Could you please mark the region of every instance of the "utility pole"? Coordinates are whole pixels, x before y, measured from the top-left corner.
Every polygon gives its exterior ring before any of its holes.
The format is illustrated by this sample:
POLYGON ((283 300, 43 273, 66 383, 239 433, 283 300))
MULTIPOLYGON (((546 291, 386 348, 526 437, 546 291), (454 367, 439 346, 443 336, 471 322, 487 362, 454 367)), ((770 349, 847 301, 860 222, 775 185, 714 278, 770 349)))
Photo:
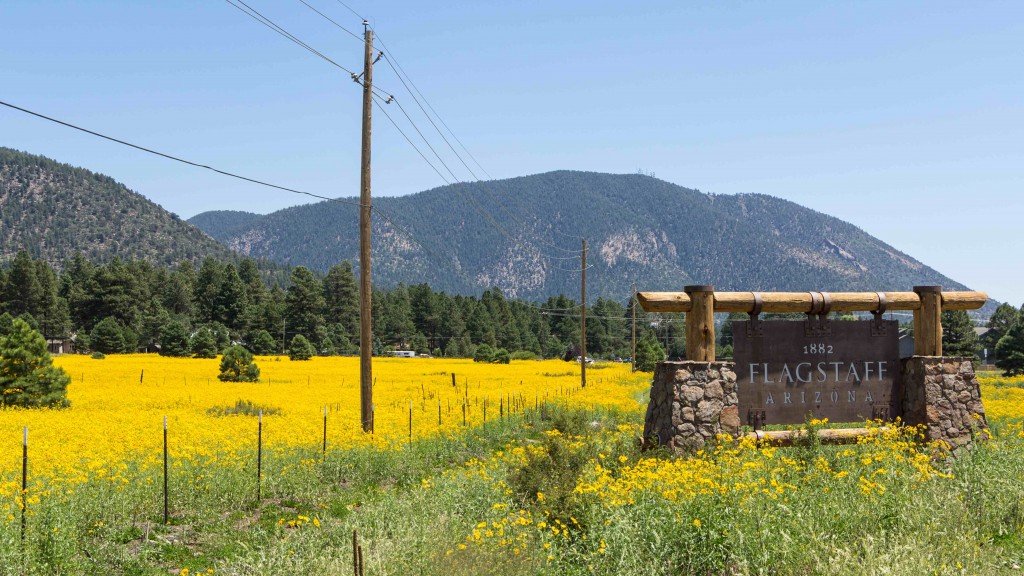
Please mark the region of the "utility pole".
POLYGON ((581 354, 580 358, 581 364, 581 387, 586 388, 586 362, 587 358, 586 345, 586 271, 587 267, 586 262, 587 247, 585 238, 582 241, 582 263, 581 270, 582 274, 581 285, 581 298, 582 302, 581 313, 581 336, 580 340, 581 354))
POLYGON ((632 345, 631 368, 632 373, 636 371, 636 307, 637 302, 636 291, 636 284, 633 283, 631 299, 632 321, 632 345))
POLYGON ((373 33, 368 26, 368 22, 363 20, 365 44, 364 67, 362 83, 363 89, 362 141, 360 195, 360 399, 362 431, 367 432, 372 431, 372 415, 373 409, 372 388, 373 382, 372 373, 371 240, 371 132, 372 97, 373 33))

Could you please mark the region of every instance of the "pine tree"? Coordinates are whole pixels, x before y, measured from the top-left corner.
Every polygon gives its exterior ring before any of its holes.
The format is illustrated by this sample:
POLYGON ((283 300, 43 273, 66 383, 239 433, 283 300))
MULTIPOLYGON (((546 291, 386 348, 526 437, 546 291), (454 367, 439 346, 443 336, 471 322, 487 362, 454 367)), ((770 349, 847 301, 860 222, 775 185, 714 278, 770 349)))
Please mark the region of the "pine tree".
POLYGON ((323 314, 325 306, 322 284, 318 281, 311 271, 301 265, 293 269, 291 276, 291 284, 288 289, 285 298, 285 314, 287 322, 287 329, 289 333, 303 335, 309 338, 314 337, 318 326, 323 325, 323 314))
POLYGON ((637 343, 636 368, 640 371, 653 371, 658 363, 664 361, 665 357, 665 353, 664 349, 659 342, 649 335, 645 334, 637 343))
POLYGON ((116 353, 120 353, 126 351, 126 343, 122 327, 114 318, 107 316, 97 323, 91 332, 89 338, 90 345, 92 350, 105 354, 116 353))
POLYGON ((177 320, 171 320, 162 326, 160 337, 160 354, 164 356, 179 357, 184 357, 189 355, 189 338, 187 325, 177 320))
POLYGON ((45 340, 41 334, 31 329, 28 324, 15 318, 9 328, 0 333, 0 397, 4 406, 39 407, 65 407, 69 405, 66 395, 66 390, 71 378, 61 369, 53 366, 45 340))
POLYGON ((1024 374, 1024 319, 1018 319, 996 345, 996 366, 1004 371, 1005 376, 1014 376, 1024 374))
POLYGON ((213 333, 208 327, 204 326, 199 328, 190 340, 190 350, 194 358, 215 358, 218 352, 217 342, 213 333))
POLYGON ((323 280, 326 310, 325 315, 329 323, 339 323, 344 327, 346 335, 350 340, 358 338, 359 328, 359 302, 358 289, 350 261, 344 261, 340 265, 332 266, 323 280))
POLYGON ((260 374, 259 369, 253 360, 252 354, 242 346, 232 346, 226 350, 220 364, 220 373, 217 378, 222 381, 235 382, 258 382, 260 374))
POLYGON ((253 352, 258 355, 266 355, 273 354, 279 350, 277 343, 267 330, 260 330, 253 339, 250 345, 253 352))
POLYGON ((978 351, 978 337, 974 329, 974 325, 966 311, 962 310, 943 311, 941 318, 942 328, 942 350, 944 356, 959 356, 977 359, 978 351))
POLYGON ((999 340, 1006 334, 1009 329, 1021 316, 1021 312, 1015 307, 1007 303, 1003 303, 998 306, 989 319, 987 326, 990 330, 981 338, 981 344, 990 349, 994 349, 999 340))
POLYGON ((312 345, 302 334, 298 334, 293 337, 289 347, 289 358, 292 360, 309 360, 317 353, 312 345))

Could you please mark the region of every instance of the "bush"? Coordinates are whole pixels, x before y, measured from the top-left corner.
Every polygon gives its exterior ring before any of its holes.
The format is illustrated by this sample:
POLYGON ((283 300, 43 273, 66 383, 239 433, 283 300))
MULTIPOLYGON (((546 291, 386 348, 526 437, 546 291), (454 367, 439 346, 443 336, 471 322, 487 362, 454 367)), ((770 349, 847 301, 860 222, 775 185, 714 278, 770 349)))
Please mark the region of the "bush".
POLYGON ((65 407, 70 404, 66 397, 66 389, 71 379, 62 369, 54 367, 45 340, 41 334, 33 329, 24 320, 14 319, 9 327, 0 332, 0 395, 4 406, 39 407, 65 407))
POLYGON ((473 357, 474 362, 482 362, 489 363, 492 361, 495 351, 489 344, 482 344, 478 346, 474 352, 473 357))
POLYGON ((220 369, 219 380, 229 382, 259 382, 260 370, 253 361, 253 357, 251 353, 243 347, 239 346, 233 346, 228 348, 221 360, 220 369))
POLYGON ((104 359, 107 357, 101 352, 93 352, 90 356, 91 359, 98 359, 96 360, 104 359))
POLYGON ((503 348, 498 348, 494 353, 491 359, 491 363, 509 364, 511 360, 510 354, 507 350, 503 348))
POLYGON ((537 354, 531 351, 527 350, 519 350, 511 354, 511 360, 537 360, 537 354))
POLYGON ((257 416, 261 413, 267 416, 281 414, 281 409, 272 406, 256 404, 248 400, 243 400, 239 399, 233 406, 219 407, 221 406, 212 407, 207 410, 207 414, 213 416, 217 417, 237 415, 252 416, 257 416))
POLYGON ((297 334, 291 341, 289 349, 289 358, 292 360, 309 360, 315 355, 316 351, 310 342, 301 334, 297 334))

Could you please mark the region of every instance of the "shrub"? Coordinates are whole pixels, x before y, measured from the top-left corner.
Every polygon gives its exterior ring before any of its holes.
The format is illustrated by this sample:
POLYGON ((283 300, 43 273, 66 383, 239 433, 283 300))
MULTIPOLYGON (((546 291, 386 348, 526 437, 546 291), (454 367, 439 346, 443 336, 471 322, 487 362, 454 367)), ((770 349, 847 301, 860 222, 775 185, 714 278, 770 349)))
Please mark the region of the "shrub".
POLYGON ((498 348, 494 353, 491 359, 491 363, 509 364, 511 359, 509 352, 503 348, 498 348))
POLYGON ((477 346, 473 356, 474 362, 483 362, 488 363, 492 361, 495 351, 489 344, 482 344, 477 346))
POLYGON ((537 354, 531 351, 527 350, 519 350, 511 354, 511 360, 537 360, 537 354))
POLYGON ((90 356, 90 358, 99 360, 104 359, 107 357, 101 352, 93 352, 90 356))
POLYGON ((235 382, 259 382, 260 370, 253 361, 253 357, 251 353, 243 347, 239 346, 233 346, 228 348, 221 360, 220 367, 220 373, 217 378, 222 381, 235 382))
POLYGON ((315 355, 316 351, 310 342, 301 334, 297 334, 291 341, 289 349, 289 358, 292 360, 309 360, 315 355))
POLYGON ((236 415, 255 416, 262 412, 265 416, 281 414, 281 409, 272 406, 256 404, 251 401, 239 399, 233 406, 222 407, 218 406, 212 407, 207 410, 207 414, 216 417, 236 415))
POLYGON ((54 367, 45 340, 41 334, 33 329, 24 320, 14 319, 9 328, 0 334, 0 395, 4 406, 41 407, 65 407, 69 405, 66 395, 66 389, 71 379, 62 369, 54 367))

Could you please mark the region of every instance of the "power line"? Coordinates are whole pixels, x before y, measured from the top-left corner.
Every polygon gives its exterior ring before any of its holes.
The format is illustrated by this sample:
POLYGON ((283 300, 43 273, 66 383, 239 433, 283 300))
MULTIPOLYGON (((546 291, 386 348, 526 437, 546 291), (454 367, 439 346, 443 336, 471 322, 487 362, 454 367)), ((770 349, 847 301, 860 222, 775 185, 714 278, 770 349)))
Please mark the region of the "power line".
POLYGON ((383 113, 404 138, 423 159, 438 175, 446 184, 451 184, 444 176, 430 161, 408 136, 398 125, 391 116, 378 101, 379 97, 373 101, 379 110, 383 113))
POLYGON ((363 38, 357 34, 349 30, 325 14, 308 3, 304 0, 297 0, 306 6, 311 10, 315 12, 338 28, 340 29, 362 43, 365 42, 363 38))
MULTIPOLYGON (((491 199, 496 204, 513 220, 519 221, 521 223, 504 205, 494 194, 492 194, 490 189, 477 175, 454 147, 435 122, 431 116, 424 107, 420 100, 421 98, 429 105, 422 93, 417 87, 414 92, 415 86, 404 70, 400 73, 398 68, 396 68, 397 62, 394 58, 387 53, 384 53, 384 59, 398 78, 421 111, 428 120, 445 143, 452 152, 473 178, 481 184, 484 191, 491 199), (411 83, 414 88, 409 88, 411 83), (407 78, 409 81, 407 84, 406 80, 407 78), (419 97, 416 96, 418 92, 419 97)), ((575 252, 575 250, 570 250, 541 241, 540 244, 548 245, 550 247, 568 252, 575 252)), ((430 108, 441 122, 444 123, 440 116, 437 113, 432 106, 430 108)), ((460 143, 460 145, 466 152, 476 162, 471 153, 460 143)), ((413 122, 403 107, 403 112, 412 124, 413 122)), ((451 135, 457 140, 452 130, 445 125, 451 135)), ((431 147, 432 151, 437 155, 437 152, 431 147)), ((459 179, 452 173, 453 178, 459 179)), ((396 101, 401 108, 401 103, 396 101)), ((383 40, 381 42, 382 46, 384 46, 383 40)), ((450 168, 448 172, 452 172, 450 168)), ((505 236, 509 236, 506 232, 505 236)), ((423 137, 422 133, 419 134, 423 137)), ((475 204, 475 199, 473 201, 475 204)))
MULTIPOLYGON (((387 62, 422 112, 451 150, 476 181, 480 180, 444 134, 424 107, 417 95, 419 94, 434 113, 438 120, 442 122, 452 136, 483 171, 483 169, 476 160, 437 113, 404 71, 399 72, 400 64, 396 62, 392 63, 392 59, 382 51, 377 59, 384 57, 387 62)), ((386 103, 393 101, 397 104, 403 114, 433 154, 456 183, 461 181, 422 132, 402 105, 391 93, 380 94, 378 90, 374 88, 374 95, 382 99, 387 96, 386 103)), ((473 204, 478 211, 488 220, 490 224, 515 244, 523 244, 523 242, 513 237, 469 194, 463 194, 462 190, 457 190, 458 194, 473 204)), ((319 52, 315 51, 305 43, 300 41, 264 16, 255 11, 241 0, 237 0, 261 17, 261 22, 303 46, 315 54, 322 56, 319 52)), ((358 35, 343 26, 323 12, 317 9, 304 0, 298 0, 305 6, 332 24, 357 40, 362 40, 358 35)), ((407 142, 414 146, 417 152, 446 183, 451 185, 450 181, 443 176, 440 172, 412 142, 406 134, 400 130, 407 142)), ((500 201, 495 198, 485 186, 485 191, 510 217, 515 218, 500 201)), ((366 20, 348 5, 339 1, 339 3, 355 15, 361 18, 365 24, 366 20)), ((553 248, 567 252, 576 252, 571 250, 541 242, 541 244, 547 244, 553 248)), ((386 111, 385 113, 394 126, 399 127, 386 111)), ((359 82, 359 75, 350 72, 354 80, 359 82)), ((558 260, 559 257, 547 256, 558 260)), ((230 4, 233 0, 227 0, 230 4)), ((382 39, 380 44, 384 46, 382 39)), ((561 259, 571 259, 567 257, 561 259)))
MULTIPOLYGON (((0 105, 73 129, 113 142, 151 154, 191 166, 208 170, 226 176, 267 187, 331 202, 361 207, 361 202, 338 198, 334 198, 275 184, 270 183, 223 170, 139 145, 66 122, 1 100, 0 105)), ((374 212, 390 224, 400 233, 417 245, 424 252, 435 259, 439 263, 449 267, 464 279, 472 281, 465 273, 451 265, 450 261, 442 257, 419 241, 410 231, 396 222, 389 214, 377 207, 373 207, 374 212)))
POLYGON ((286 30, 244 2, 244 0, 225 0, 226 2, 255 20, 320 58, 342 70, 350 74, 353 79, 358 79, 358 75, 351 70, 341 65, 321 52, 315 49, 286 30), (246 8, 243 8, 234 2, 242 4, 246 8))
MULTIPOLYGON (((336 1, 362 20, 368 20, 365 18, 359 14, 347 4, 340 0, 336 0, 336 1)), ((374 31, 376 35, 376 30, 374 30, 374 31)))
POLYGON ((1 100, 0 105, 70 128, 151 154, 192 166, 212 171, 226 176, 272 188, 319 199, 337 202, 357 206, 362 206, 359 202, 336 198, 332 198, 309 192, 270 183, 223 170, 139 145, 135 144, 60 120, 1 100))
MULTIPOLYGON (((399 62, 395 58, 393 68, 397 67, 400 72, 408 79, 409 83, 430 109, 453 138, 488 178, 493 180, 493 178, 465 146, 443 119, 436 111, 402 67, 399 62)), ((385 58, 391 66, 392 60, 391 51, 375 29, 374 31, 381 45, 387 51, 385 58)))

